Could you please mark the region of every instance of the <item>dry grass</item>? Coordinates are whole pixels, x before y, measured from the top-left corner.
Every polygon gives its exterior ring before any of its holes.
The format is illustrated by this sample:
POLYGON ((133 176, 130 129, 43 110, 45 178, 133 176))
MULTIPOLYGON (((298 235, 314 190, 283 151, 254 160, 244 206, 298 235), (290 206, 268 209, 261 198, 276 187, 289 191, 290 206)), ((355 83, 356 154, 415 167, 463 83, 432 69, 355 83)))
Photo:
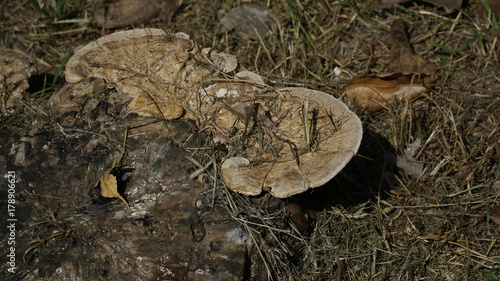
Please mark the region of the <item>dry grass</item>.
MULTIPOLYGON (((254 265, 255 281, 264 277, 276 280, 483 280, 482 273, 493 272, 500 276, 500 227, 488 220, 487 210, 500 203, 500 71, 500 43, 497 39, 500 31, 492 22, 478 17, 474 7, 469 5, 459 12, 449 14, 437 7, 418 2, 383 10, 373 8, 377 1, 297 1, 293 0, 269 1, 269 8, 275 23, 273 36, 257 41, 240 40, 230 35, 215 35, 216 22, 236 3, 232 1, 186 1, 168 29, 189 33, 199 44, 237 55, 243 67, 261 74, 274 86, 291 85, 336 92, 355 74, 382 73, 387 69, 390 44, 389 29, 393 19, 402 18, 408 26, 412 44, 417 52, 440 67, 432 89, 428 95, 414 102, 395 105, 388 110, 372 114, 364 112, 339 95, 363 120, 365 135, 359 153, 342 173, 325 187, 291 199, 287 203, 300 205, 310 211, 307 216, 313 231, 299 231, 288 212, 273 199, 267 197, 249 198, 228 192, 219 179, 218 169, 206 169, 212 181, 207 191, 216 203, 225 205, 230 213, 248 229, 255 243, 254 260, 264 262, 254 265), (424 176, 417 178, 395 168, 394 157, 418 139, 424 144, 415 158, 425 164, 424 176), (334 74, 335 67, 343 71, 339 76, 334 74)), ((93 28, 87 24, 95 1, 80 2, 66 15, 43 13, 33 7, 32 2, 49 4, 54 1, 15 1, 2 6, 3 21, 0 31, 16 37, 26 50, 44 61, 46 72, 54 74, 68 52, 74 47, 111 32, 93 28)), ((203 165, 215 159, 224 152, 212 147, 198 159, 203 165)))

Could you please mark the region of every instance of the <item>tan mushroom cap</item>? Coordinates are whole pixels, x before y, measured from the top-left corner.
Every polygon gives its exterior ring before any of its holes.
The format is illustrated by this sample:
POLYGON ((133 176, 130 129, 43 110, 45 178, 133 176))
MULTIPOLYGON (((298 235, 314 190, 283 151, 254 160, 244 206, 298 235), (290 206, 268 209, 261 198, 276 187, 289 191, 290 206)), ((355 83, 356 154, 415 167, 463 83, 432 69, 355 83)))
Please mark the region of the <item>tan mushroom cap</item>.
MULTIPOLYGON (((262 156, 257 157, 251 156, 246 157, 240 156, 227 159, 222 166, 222 176, 228 187, 236 192, 251 196, 260 194, 264 190, 269 190, 274 197, 285 198, 325 184, 341 171, 356 153, 360 145, 362 137, 362 127, 360 119, 341 102, 326 93, 302 88, 285 88, 279 90, 286 100, 276 109, 287 114, 274 113, 272 108, 267 108, 266 114, 272 116, 274 121, 278 115, 286 118, 277 122, 274 131, 277 131, 285 145, 273 144, 276 148, 280 148, 278 158, 262 161, 262 156), (314 112, 314 117, 308 116, 311 122, 310 133, 314 134, 314 144, 312 148, 306 149, 306 134, 304 128, 304 105, 309 113, 314 112), (295 147, 295 153, 291 147, 295 147)), ((244 154, 251 154, 246 152, 240 152, 244 154)))
POLYGON ((11 85, 16 85, 16 90, 21 92, 26 90, 29 86, 27 80, 36 69, 34 61, 30 56, 20 51, 4 48, 0 48, 0 71, 2 74, 0 77, 0 81, 4 86, 4 84, 11 85))
POLYGON ((102 78, 108 83, 108 87, 113 87, 121 93, 129 95, 132 99, 127 108, 127 112, 134 112, 144 116, 158 116, 160 110, 166 119, 172 119, 180 117, 183 112, 182 103, 186 98, 183 91, 179 89, 182 72, 188 61, 198 50, 195 43, 185 33, 169 34, 160 29, 147 28, 149 29, 137 29, 118 32, 102 37, 78 50, 70 59, 66 65, 65 74, 66 80, 70 83, 77 83, 89 77, 102 78))

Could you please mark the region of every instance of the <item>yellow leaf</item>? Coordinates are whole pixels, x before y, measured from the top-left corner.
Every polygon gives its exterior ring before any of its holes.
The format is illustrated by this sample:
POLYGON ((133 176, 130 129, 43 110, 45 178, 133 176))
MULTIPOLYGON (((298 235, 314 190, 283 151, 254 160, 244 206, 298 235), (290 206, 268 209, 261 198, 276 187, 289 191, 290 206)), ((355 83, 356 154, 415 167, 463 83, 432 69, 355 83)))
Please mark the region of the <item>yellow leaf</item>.
POLYGON ((117 198, 123 201, 127 206, 129 209, 129 206, 125 199, 119 194, 118 189, 118 184, 116 178, 111 172, 113 168, 109 168, 111 169, 106 170, 99 180, 100 185, 101 193, 102 196, 108 198, 117 198))

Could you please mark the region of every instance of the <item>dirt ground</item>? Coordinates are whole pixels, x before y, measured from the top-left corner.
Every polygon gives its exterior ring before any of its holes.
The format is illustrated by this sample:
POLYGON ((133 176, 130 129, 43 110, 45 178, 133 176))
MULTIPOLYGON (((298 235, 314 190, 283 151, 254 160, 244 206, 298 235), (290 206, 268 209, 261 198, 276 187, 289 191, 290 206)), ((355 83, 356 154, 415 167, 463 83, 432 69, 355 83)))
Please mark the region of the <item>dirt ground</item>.
MULTIPOLYGON (((474 1, 465 1, 460 9, 452 9, 424 1, 394 2, 346 0, 338 1, 255 1, 269 11, 271 33, 253 39, 231 32, 220 32, 219 21, 233 8, 249 1, 169 1, 180 5, 174 9, 158 6, 161 13, 121 27, 109 28, 98 24, 92 18, 105 1, 83 0, 16 0, 0 5, 0 47, 21 50, 34 58, 38 71, 30 77, 26 104, 40 104, 65 84, 62 68, 74 49, 115 31, 144 27, 157 27, 174 32, 184 31, 200 46, 236 55, 241 68, 259 73, 273 87, 299 86, 327 92, 346 103, 362 120, 364 132, 359 151, 342 172, 324 186, 290 198, 278 200, 265 195, 250 198, 226 191, 216 172, 207 171, 206 183, 218 207, 223 205, 229 216, 247 230, 255 243, 251 269, 240 278, 251 280, 500 280, 500 209, 500 174, 500 27, 494 16, 482 13, 474 1), (390 73, 391 26, 396 19, 403 19, 414 52, 438 67, 427 92, 413 101, 396 102, 377 112, 367 112, 341 91, 354 76, 390 73), (411 147, 417 147, 410 168, 400 162, 411 147)), ((37 115, 29 105, 0 116, 0 145, 5 148, 13 136, 30 136, 37 115)), ((32 239, 47 239, 36 245, 41 254, 51 252, 51 245, 70 239, 72 234, 54 235, 54 229, 39 229, 40 217, 30 222, 32 239)), ((24 253, 32 251, 31 244, 20 246, 24 253)), ((2 196, 7 198, 6 185, 2 182, 2 196)), ((142 1, 144 6, 153 5, 153 1, 142 1)), ((2 238, 3 248, 9 238, 2 238)))

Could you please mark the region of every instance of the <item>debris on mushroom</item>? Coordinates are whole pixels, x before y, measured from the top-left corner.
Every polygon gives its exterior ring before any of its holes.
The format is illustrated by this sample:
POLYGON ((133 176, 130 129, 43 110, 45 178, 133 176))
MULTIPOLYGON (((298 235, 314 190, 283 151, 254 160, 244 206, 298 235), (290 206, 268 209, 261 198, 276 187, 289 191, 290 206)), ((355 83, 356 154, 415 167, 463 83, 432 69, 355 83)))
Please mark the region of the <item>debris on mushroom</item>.
POLYGON ((215 80, 214 84, 204 86, 200 88, 198 104, 200 113, 208 119, 207 122, 215 124, 215 128, 212 132, 214 136, 214 141, 219 142, 228 142, 227 134, 231 131, 239 118, 243 118, 247 105, 241 102, 236 101, 229 107, 225 101, 227 99, 231 100, 241 98, 240 93, 250 93, 257 94, 270 88, 265 84, 263 79, 258 74, 248 71, 237 72, 234 79, 225 79, 215 80))
POLYGON ((362 139, 362 127, 359 118, 341 102, 326 93, 302 88, 284 88, 266 95, 247 93, 240 93, 240 98, 227 98, 219 102, 230 111, 224 114, 233 114, 233 131, 228 137, 231 141, 229 149, 237 156, 225 160, 222 166, 222 177, 230 189, 246 195, 257 195, 266 189, 275 197, 284 198, 301 193, 309 189, 323 185, 339 173, 356 153, 362 139))
MULTIPOLYGON (((162 30, 149 28, 118 32, 102 37, 78 50, 70 59, 66 65, 65 74, 66 80, 70 83, 78 83, 89 77, 103 78, 109 88, 115 88, 118 92, 130 96, 131 100, 126 109, 127 114, 133 112, 143 116, 161 116, 166 119, 175 119, 181 117, 184 112, 182 105, 188 97, 189 93, 185 82, 187 74, 183 73, 190 59, 199 52, 195 43, 184 33, 169 34, 162 30)), ((202 79, 196 75, 196 80, 202 79)), ((192 81, 189 83, 196 83, 200 81, 192 81)), ((190 71, 197 71, 193 67, 190 71)))
POLYGON ((262 89, 268 87, 264 83, 263 79, 258 75, 252 72, 248 71, 243 71, 245 72, 240 72, 235 75, 235 79, 223 79, 216 81, 217 83, 206 86, 201 88, 201 96, 208 96, 218 98, 234 97, 238 97, 240 93, 261 91, 262 89))
POLYGON ((0 48, 0 74, 0 83, 2 86, 0 89, 0 97, 1 101, 0 106, 0 113, 5 114, 11 112, 16 106, 21 104, 18 100, 26 100, 27 98, 25 91, 29 88, 28 79, 36 70, 36 66, 34 60, 28 55, 20 51, 4 48, 0 48))
POLYGON ((235 78, 237 78, 241 80, 253 81, 258 83, 263 84, 265 83, 264 79, 259 75, 253 72, 249 71, 239 71, 235 76, 235 78))
POLYGON ((222 71, 226 73, 229 73, 233 71, 237 68, 238 64, 238 62, 236 56, 220 52, 216 52, 214 51, 210 48, 205 48, 202 50, 202 54, 208 58, 211 62, 215 66, 222 71))

